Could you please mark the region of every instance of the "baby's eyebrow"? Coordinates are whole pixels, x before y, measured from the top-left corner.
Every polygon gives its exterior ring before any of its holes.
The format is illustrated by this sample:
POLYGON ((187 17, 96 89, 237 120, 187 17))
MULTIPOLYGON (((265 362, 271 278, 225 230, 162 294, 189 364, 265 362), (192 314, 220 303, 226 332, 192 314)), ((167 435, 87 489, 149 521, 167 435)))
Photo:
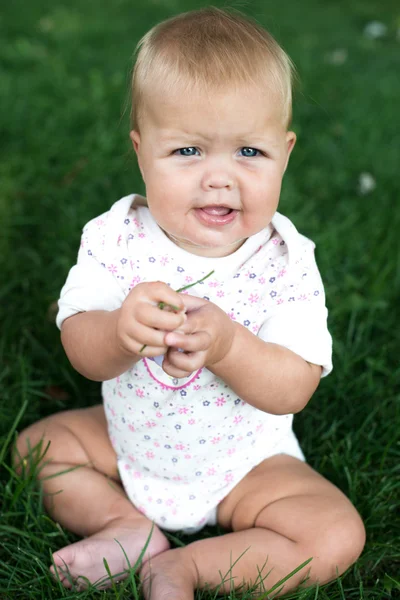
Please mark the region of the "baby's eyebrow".
MULTIPOLYGON (((160 134, 160 138, 161 143, 175 143, 189 141, 187 142, 193 142, 198 140, 208 142, 212 142, 214 137, 195 132, 184 132, 186 131, 178 132, 167 132, 167 131, 160 134)), ((233 136, 225 141, 239 145, 253 145, 266 144, 274 146, 277 146, 273 139, 269 138, 267 135, 261 136, 257 134, 250 133, 248 134, 241 134, 238 136, 233 136)))

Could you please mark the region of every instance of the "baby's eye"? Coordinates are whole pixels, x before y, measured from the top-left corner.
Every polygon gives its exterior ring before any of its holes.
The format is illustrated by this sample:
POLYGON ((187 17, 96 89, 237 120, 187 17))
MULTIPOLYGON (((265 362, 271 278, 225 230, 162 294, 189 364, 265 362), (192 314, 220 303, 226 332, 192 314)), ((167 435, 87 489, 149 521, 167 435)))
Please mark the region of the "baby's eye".
POLYGON ((193 147, 188 147, 184 148, 181 148, 175 151, 178 153, 182 156, 193 156, 197 155, 194 153, 198 152, 197 148, 193 147))
POLYGON ((242 147, 240 151, 244 157, 254 157, 260 154, 262 153, 258 150, 254 148, 248 147, 242 147))

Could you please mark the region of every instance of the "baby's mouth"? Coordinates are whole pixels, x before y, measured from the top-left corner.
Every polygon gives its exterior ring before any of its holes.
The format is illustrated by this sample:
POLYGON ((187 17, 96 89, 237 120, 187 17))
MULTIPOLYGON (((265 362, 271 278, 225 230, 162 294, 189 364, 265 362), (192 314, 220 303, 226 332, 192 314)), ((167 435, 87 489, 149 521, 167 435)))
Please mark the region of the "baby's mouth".
POLYGON ((226 206, 214 205, 195 208, 195 214, 202 224, 212 227, 218 227, 230 224, 234 222, 239 211, 235 209, 232 209, 226 206))
POLYGON ((224 216, 232 212, 233 209, 223 206, 208 206, 201 209, 209 215, 224 216))

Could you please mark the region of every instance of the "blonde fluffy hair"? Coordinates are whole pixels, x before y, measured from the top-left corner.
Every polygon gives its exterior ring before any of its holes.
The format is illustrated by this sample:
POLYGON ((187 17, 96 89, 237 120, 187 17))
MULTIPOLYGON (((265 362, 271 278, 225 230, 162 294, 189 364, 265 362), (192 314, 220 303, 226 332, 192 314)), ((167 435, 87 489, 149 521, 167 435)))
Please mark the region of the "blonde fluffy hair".
POLYGON ((292 61, 271 34, 254 21, 240 13, 209 7, 180 14, 156 25, 142 37, 136 48, 136 61, 132 75, 131 128, 139 131, 145 112, 146 99, 159 92, 164 96, 171 94, 185 97, 189 94, 205 93, 209 95, 233 88, 247 88, 252 84, 264 94, 278 94, 284 126, 289 127, 292 116, 292 87, 296 72, 292 61))

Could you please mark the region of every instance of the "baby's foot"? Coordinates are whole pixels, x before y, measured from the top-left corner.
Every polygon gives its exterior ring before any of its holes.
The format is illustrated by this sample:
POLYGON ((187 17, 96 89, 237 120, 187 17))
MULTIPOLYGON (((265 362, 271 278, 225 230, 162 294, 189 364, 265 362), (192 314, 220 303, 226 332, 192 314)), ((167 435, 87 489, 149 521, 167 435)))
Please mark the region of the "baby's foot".
POLYGON ((194 600, 194 592, 197 586, 198 578, 196 566, 193 561, 189 556, 185 548, 177 548, 163 553, 153 557, 143 565, 140 576, 142 581, 144 597, 148 600, 194 600))
MULTIPOLYGON (((148 519, 142 518, 133 520, 117 519, 108 524, 107 527, 93 535, 78 542, 65 547, 53 554, 53 559, 57 569, 58 576, 65 587, 70 588, 74 584, 78 589, 86 587, 85 578, 92 583, 100 580, 104 581, 101 587, 108 587, 111 582, 104 579, 108 577, 103 558, 106 559, 111 574, 119 574, 129 567, 122 549, 123 547, 132 568, 140 555, 150 534, 152 524, 148 519)), ((149 544, 143 557, 142 562, 167 550, 170 546, 168 541, 158 528, 154 526, 149 544)), ((50 569, 53 576, 57 577, 53 565, 50 569)), ((119 576, 115 581, 124 578, 126 574, 119 576)))

